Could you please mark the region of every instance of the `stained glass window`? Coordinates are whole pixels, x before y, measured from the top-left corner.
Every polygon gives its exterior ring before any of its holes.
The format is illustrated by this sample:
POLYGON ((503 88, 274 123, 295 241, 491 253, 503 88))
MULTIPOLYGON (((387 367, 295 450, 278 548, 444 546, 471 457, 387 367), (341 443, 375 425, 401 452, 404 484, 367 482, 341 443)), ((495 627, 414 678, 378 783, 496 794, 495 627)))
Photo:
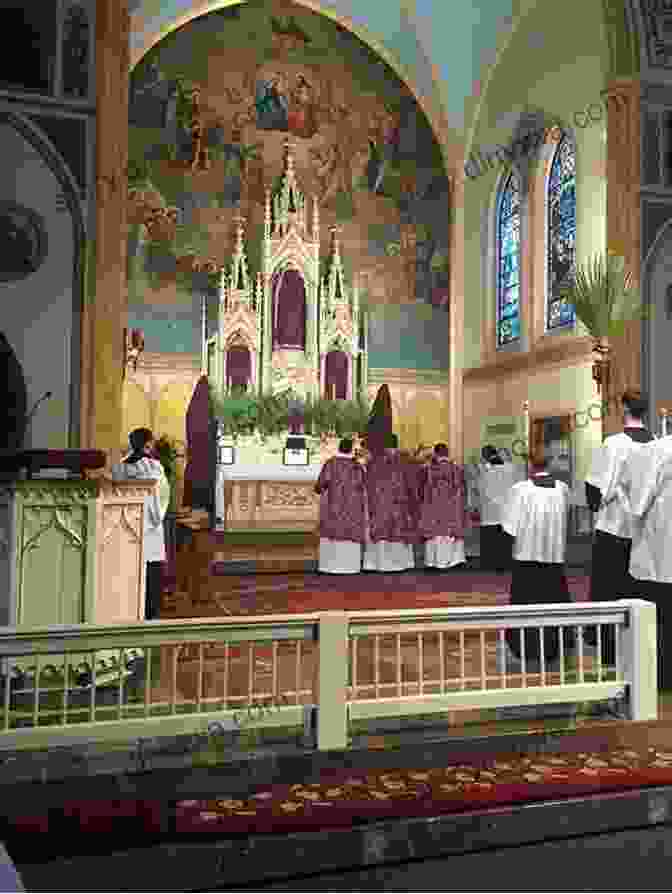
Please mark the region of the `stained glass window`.
POLYGON ((500 195, 497 223, 497 343, 498 347, 514 342, 520 338, 520 186, 517 172, 511 172, 500 195))
POLYGON ((551 168, 548 184, 548 207, 547 268, 548 272, 547 289, 547 330, 574 324, 575 314, 573 305, 565 303, 560 296, 560 289, 569 282, 574 274, 575 268, 576 208, 575 172, 575 152, 571 143, 565 136, 557 145, 551 168))

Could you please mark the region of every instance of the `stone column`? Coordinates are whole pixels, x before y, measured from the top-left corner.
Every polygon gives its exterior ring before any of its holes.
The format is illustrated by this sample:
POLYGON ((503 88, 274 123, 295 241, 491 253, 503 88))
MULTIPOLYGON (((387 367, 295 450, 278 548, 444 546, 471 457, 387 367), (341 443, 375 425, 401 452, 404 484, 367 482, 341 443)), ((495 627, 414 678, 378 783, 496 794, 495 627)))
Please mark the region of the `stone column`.
POLYGON ((87 310, 90 396, 85 429, 90 445, 110 452, 110 461, 115 462, 122 440, 122 373, 124 361, 123 331, 127 323, 126 244, 126 170, 128 150, 129 32, 128 0, 98 0, 96 19, 96 237, 95 299, 90 299, 87 310))
MULTIPOLYGON (((626 269, 632 273, 634 286, 640 287, 640 83, 638 79, 614 80, 603 93, 607 107, 607 248, 625 259, 626 269)), ((610 401, 603 425, 604 435, 618 431, 622 423, 619 397, 626 388, 639 388, 641 384, 641 322, 636 320, 626 324, 624 334, 610 339, 611 354, 609 394, 617 398, 610 401)), ((602 400, 608 396, 602 391, 602 400)))

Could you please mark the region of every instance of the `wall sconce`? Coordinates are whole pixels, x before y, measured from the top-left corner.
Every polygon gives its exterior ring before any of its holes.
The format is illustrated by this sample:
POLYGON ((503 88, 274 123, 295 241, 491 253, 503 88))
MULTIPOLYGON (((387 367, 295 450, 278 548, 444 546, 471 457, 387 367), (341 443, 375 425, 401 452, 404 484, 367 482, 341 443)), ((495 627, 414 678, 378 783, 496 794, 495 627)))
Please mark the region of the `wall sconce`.
POLYGON ((598 394, 601 394, 602 389, 607 390, 609 381, 610 365, 610 349, 607 345, 595 344, 593 350, 597 355, 594 360, 592 366, 592 377, 597 387, 598 394))
POLYGON ((144 332, 139 329, 125 329, 125 369, 132 368, 134 372, 137 370, 138 361, 140 356, 144 351, 145 343, 144 332))

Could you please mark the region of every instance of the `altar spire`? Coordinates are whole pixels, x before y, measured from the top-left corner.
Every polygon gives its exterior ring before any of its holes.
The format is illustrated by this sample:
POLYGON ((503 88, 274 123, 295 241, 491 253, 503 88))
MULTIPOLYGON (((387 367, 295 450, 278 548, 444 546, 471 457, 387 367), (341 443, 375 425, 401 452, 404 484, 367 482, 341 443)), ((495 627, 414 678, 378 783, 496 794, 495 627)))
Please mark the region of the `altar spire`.
POLYGON ((297 227, 302 236, 306 236, 305 198, 297 185, 292 142, 286 137, 284 145, 284 167, 280 187, 276 194, 272 198, 272 236, 276 238, 284 236, 292 223, 297 227))
POLYGON ((244 240, 244 218, 239 215, 236 219, 236 239, 232 258, 230 282, 230 291, 238 293, 237 298, 238 301, 249 299, 249 280, 244 240))

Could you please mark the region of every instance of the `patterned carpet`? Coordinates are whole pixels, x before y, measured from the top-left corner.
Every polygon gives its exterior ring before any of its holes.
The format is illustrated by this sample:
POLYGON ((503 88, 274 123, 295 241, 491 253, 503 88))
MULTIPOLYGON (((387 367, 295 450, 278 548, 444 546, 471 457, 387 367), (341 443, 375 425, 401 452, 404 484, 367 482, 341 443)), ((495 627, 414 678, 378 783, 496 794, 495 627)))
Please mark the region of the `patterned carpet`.
POLYGON ((61 857, 146 846, 154 842, 199 837, 229 837, 346 827, 359 823, 402 817, 448 815, 497 807, 672 784, 672 754, 651 747, 635 748, 620 747, 607 751, 535 755, 459 756, 453 765, 431 769, 411 769, 358 773, 351 770, 321 774, 320 782, 262 786, 244 799, 222 793, 216 798, 159 802, 147 800, 67 802, 43 815, 6 819, 0 825, 0 835, 15 861, 33 863, 61 857), (42 832, 39 849, 34 848, 34 832, 42 832))
MULTIPOLYGON (((351 575, 292 574, 288 575, 257 575, 230 577, 211 575, 206 600, 198 606, 203 616, 221 614, 241 615, 299 613, 332 610, 365 610, 508 604, 511 575, 457 570, 448 572, 415 571, 393 574, 374 573, 351 575)), ((589 596, 589 576, 573 575, 567 578, 573 601, 586 601, 589 596)))
POLYGON ((351 825, 359 821, 371 821, 394 817, 426 816, 455 813, 520 803, 572 797, 650 786, 672 784, 672 755, 651 748, 640 752, 627 749, 603 752, 525 757, 517 754, 472 760, 443 768, 357 773, 350 771, 325 775, 319 783, 267 786, 245 799, 226 798, 182 801, 177 803, 176 828, 179 833, 198 834, 209 832, 221 835, 285 832, 351 825))

